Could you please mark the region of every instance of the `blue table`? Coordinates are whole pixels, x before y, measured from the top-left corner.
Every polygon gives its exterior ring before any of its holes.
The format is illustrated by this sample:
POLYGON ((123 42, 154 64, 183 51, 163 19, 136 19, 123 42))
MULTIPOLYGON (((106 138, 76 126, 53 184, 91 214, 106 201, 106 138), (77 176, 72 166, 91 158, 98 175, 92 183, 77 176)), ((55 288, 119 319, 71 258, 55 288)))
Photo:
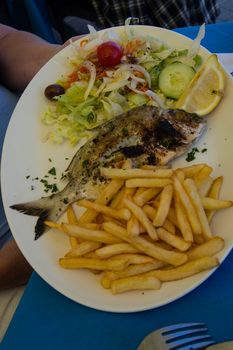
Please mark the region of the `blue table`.
MULTIPOLYGON (((166 325, 183 322, 205 322, 216 341, 233 339, 233 251, 231 253, 217 271, 207 280, 203 284, 187 295, 165 306, 152 310, 138 313, 126 314, 117 314, 98 311, 82 306, 66 298, 48 285, 35 273, 33 275, 17 310, 6 335, 1 345, 0 350, 14 350, 18 349, 31 350, 58 350, 62 349, 69 350, 93 350, 97 349, 106 350, 135 350, 143 337, 151 331, 166 325)), ((207 26, 207 33, 202 45, 214 52, 233 52, 233 22, 224 24, 212 25, 207 26)), ((179 29, 176 31, 191 37, 196 37, 197 27, 179 29)))

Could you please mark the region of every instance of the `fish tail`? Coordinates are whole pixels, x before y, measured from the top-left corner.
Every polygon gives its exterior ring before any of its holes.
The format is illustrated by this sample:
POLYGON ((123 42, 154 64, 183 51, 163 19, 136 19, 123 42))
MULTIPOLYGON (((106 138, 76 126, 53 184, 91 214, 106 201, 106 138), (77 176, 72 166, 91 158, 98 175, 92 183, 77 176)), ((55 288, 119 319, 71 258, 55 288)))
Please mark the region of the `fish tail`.
POLYGON ((44 233, 49 229, 44 222, 45 220, 49 220, 53 221, 57 220, 57 213, 56 215, 58 208, 57 203, 51 198, 53 197, 45 197, 38 200, 30 202, 17 204, 11 206, 10 208, 14 209, 18 211, 27 215, 33 216, 37 216, 39 217, 36 223, 35 228, 35 240, 36 240, 44 233))

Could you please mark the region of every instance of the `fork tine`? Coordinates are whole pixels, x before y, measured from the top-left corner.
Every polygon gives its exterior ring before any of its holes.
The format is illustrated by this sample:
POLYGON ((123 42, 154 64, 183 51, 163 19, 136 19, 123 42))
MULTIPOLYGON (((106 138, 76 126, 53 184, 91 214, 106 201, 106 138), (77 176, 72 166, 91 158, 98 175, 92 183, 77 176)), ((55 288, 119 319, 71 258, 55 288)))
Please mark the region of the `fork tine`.
POLYGON ((162 334, 166 341, 172 341, 173 339, 175 340, 177 338, 186 336, 193 335, 196 333, 203 333, 209 330, 205 327, 201 327, 203 328, 192 328, 187 330, 174 332, 173 333, 169 332, 169 334, 164 333, 162 334))
POLYGON ((191 336, 196 334, 197 333, 203 333, 208 331, 209 330, 205 327, 201 328, 194 328, 188 329, 184 331, 179 331, 175 333, 170 333, 166 335, 165 333, 162 334, 163 336, 168 342, 171 341, 175 340, 177 338, 184 337, 188 338, 188 336, 191 336))
POLYGON ((199 335, 201 336, 190 337, 182 339, 177 340, 173 342, 173 341, 168 343, 169 347, 170 350, 175 349, 183 349, 184 346, 187 345, 189 346, 188 349, 193 349, 193 347, 196 343, 197 346, 201 342, 205 340, 207 341, 211 341, 212 339, 213 338, 209 335, 199 335))
POLYGON ((205 348, 210 345, 215 344, 215 342, 213 341, 203 341, 205 342, 196 343, 198 344, 187 345, 183 347, 179 348, 176 349, 178 350, 200 350, 204 348, 205 348))
POLYGON ((178 324, 167 326, 163 328, 160 329, 160 332, 164 334, 168 333, 169 332, 182 330, 183 328, 196 327, 205 327, 206 329, 206 325, 203 323, 182 323, 178 324))

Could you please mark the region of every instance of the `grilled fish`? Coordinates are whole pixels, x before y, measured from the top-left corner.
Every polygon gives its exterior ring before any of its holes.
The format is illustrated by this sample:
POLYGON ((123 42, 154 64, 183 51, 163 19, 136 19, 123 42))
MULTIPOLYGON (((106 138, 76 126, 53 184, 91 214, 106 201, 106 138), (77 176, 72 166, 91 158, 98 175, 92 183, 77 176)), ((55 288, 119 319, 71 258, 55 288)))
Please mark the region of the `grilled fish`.
POLYGON ((182 154, 187 150, 190 146, 203 132, 206 124, 204 120, 196 115, 180 110, 163 110, 150 106, 141 106, 118 116, 95 129, 95 135, 77 151, 66 171, 68 183, 62 191, 47 197, 31 202, 13 205, 10 207, 28 215, 39 216, 38 220, 35 227, 35 239, 39 238, 46 230, 44 222, 46 220, 56 221, 66 209, 69 204, 81 198, 85 197, 90 199, 91 194, 88 194, 88 184, 96 182, 99 177, 99 170, 100 166, 109 166, 114 167, 121 162, 128 158, 131 158, 133 166, 137 167, 144 164, 159 165, 163 165, 182 154))

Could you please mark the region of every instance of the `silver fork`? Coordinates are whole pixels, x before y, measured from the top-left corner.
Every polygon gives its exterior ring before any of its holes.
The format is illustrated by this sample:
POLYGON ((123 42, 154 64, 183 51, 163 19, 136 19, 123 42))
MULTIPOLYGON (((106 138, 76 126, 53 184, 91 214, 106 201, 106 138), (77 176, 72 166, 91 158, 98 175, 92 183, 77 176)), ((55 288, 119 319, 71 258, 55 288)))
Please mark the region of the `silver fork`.
POLYGON ((208 346, 215 343, 212 339, 211 335, 207 333, 208 330, 205 324, 201 323, 183 323, 169 326, 159 329, 151 333, 145 337, 139 346, 137 350, 193 350, 204 349, 208 346))

